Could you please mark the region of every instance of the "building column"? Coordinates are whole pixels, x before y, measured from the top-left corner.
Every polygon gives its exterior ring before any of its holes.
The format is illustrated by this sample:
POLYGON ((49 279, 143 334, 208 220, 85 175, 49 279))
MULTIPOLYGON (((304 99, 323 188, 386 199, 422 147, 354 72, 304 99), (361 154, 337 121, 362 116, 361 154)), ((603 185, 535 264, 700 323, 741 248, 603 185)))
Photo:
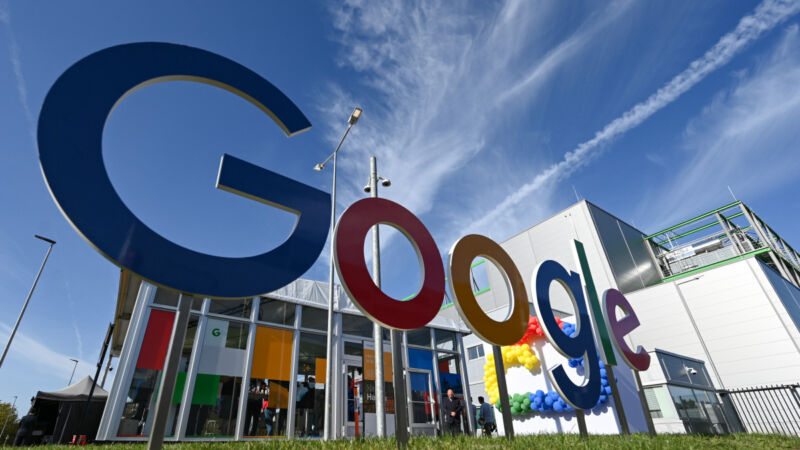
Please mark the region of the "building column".
POLYGON ((470 428, 474 433, 476 430, 475 418, 473 415, 470 407, 472 405, 469 380, 467 371, 466 356, 461 333, 456 332, 457 340, 457 349, 459 353, 459 363, 461 371, 462 385, 464 388, 465 407, 467 411, 468 423, 470 428))
POLYGON ((181 404, 174 434, 177 440, 181 440, 185 437, 194 389, 202 349, 203 339, 207 325, 207 319, 205 315, 209 307, 210 299, 204 299, 198 323, 189 364, 186 375, 184 391, 181 398, 181 404))
POLYGON ((146 282, 142 281, 120 355, 117 366, 117 375, 110 390, 97 436, 97 440, 111 440, 115 438, 133 375, 149 317, 149 306, 155 297, 156 287, 146 282))
POLYGON ((292 358, 290 373, 289 396, 286 425, 286 435, 288 439, 294 438, 296 404, 297 386, 297 378, 299 358, 299 352, 300 334, 299 327, 301 322, 302 308, 300 305, 296 305, 294 331, 293 329, 292 358))
POLYGON ((239 441, 244 439, 245 432, 248 428, 247 419, 247 405, 249 392, 250 374, 252 367, 253 358, 257 357, 253 354, 256 335, 256 325, 250 322, 249 326, 248 339, 245 350, 246 354, 243 370, 242 381, 240 388, 240 395, 238 409, 238 417, 235 430, 235 440, 239 441))

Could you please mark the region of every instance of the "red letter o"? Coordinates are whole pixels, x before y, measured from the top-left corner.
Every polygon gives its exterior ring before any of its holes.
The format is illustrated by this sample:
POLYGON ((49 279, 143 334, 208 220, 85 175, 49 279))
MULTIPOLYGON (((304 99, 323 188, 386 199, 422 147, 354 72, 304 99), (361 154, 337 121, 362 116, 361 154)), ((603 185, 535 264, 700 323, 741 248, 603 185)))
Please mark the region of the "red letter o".
POLYGON ((388 328, 407 330, 423 327, 435 317, 439 310, 444 297, 444 270, 438 249, 431 235, 422 223, 415 215, 399 204, 385 199, 375 198, 367 198, 354 203, 345 211, 336 227, 334 245, 336 268, 343 287, 360 311, 373 320, 388 328), (414 247, 422 266, 423 280, 421 289, 416 296, 407 301, 399 301, 388 296, 375 285, 367 268, 364 256, 364 245, 367 232, 376 224, 386 224, 394 227, 404 234, 414 247))

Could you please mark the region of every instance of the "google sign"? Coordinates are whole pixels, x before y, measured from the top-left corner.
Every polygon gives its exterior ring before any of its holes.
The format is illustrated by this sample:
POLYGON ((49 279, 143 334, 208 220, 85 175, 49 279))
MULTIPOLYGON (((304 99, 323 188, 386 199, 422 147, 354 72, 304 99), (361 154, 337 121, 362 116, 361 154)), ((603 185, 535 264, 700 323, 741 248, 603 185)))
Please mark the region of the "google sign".
MULTIPOLYGON (((216 187, 295 214, 298 222, 289 238, 273 250, 252 257, 230 258, 203 254, 175 244, 148 227, 126 207, 111 184, 102 159, 102 135, 105 122, 115 106, 134 90, 162 81, 184 80, 206 83, 230 91, 262 109, 288 137, 309 129, 311 124, 293 102, 269 82, 247 68, 224 57, 196 48, 164 43, 138 43, 112 47, 85 57, 60 76, 45 98, 38 125, 39 156, 43 175, 57 204, 76 230, 106 258, 147 280, 188 294, 221 298, 253 297, 275 290, 295 280, 317 260, 329 232, 330 194, 228 155, 223 155, 216 187)), ((384 327, 406 330, 423 327, 436 316, 445 294, 445 271, 434 239, 420 220, 403 206, 385 199, 371 198, 358 201, 345 211, 335 230, 334 245, 336 268, 346 292, 364 314, 384 327), (415 248, 422 267, 422 285, 415 297, 403 302, 390 298, 373 283, 363 256, 366 233, 377 224, 391 225, 402 232, 415 248)), ((575 242, 575 253, 583 275, 568 271, 556 261, 543 261, 531 275, 532 300, 546 338, 563 356, 587 359, 588 380, 580 386, 570 380, 561 364, 548 372, 559 393, 572 407, 586 409, 596 404, 600 394, 600 367, 595 349, 596 338, 600 340, 606 364, 616 365, 614 348, 633 370, 646 370, 650 359, 642 347, 632 351, 623 338, 640 324, 630 304, 621 293, 610 288, 598 299, 581 242, 575 242), (576 314, 576 329, 571 338, 561 330, 550 305, 549 288, 555 281, 569 294, 576 314)), ((467 326, 482 339, 497 346, 512 345, 523 337, 528 327, 529 299, 521 274, 504 249, 485 236, 467 235, 451 247, 447 273, 456 308, 467 326), (512 297, 511 315, 504 321, 494 321, 481 309, 470 287, 469 268, 475 257, 485 257, 503 272, 512 297)))
MULTIPOLYGON (((436 316, 445 294, 445 277, 437 246, 429 232, 416 216, 401 205, 386 199, 368 198, 356 202, 345 211, 336 227, 334 246, 337 272, 347 293, 361 311, 373 320, 386 327, 407 330, 424 326, 436 316), (393 226, 405 235, 415 249, 422 267, 422 286, 416 296, 403 303, 389 297, 373 283, 363 256, 366 233, 378 223, 393 226)), ((512 345, 521 339, 527 330, 529 319, 528 297, 522 277, 509 255, 495 242, 484 236, 468 235, 456 242, 450 251, 448 277, 456 308, 467 326, 483 340, 498 346, 512 345), (485 257, 503 272, 512 297, 511 313, 505 321, 494 321, 480 307, 470 285, 470 265, 476 257, 485 257)), ((587 410, 597 404, 601 388, 598 357, 581 275, 568 271, 560 264, 550 259, 540 263, 532 275, 531 286, 535 286, 534 306, 547 339, 563 355, 569 358, 587 358, 588 382, 579 386, 572 382, 561 365, 551 369, 549 373, 559 394, 573 407, 587 410), (551 308, 549 290, 552 282, 558 282, 568 293, 576 313, 576 331, 571 338, 562 331, 551 308)), ((613 288, 604 292, 601 306, 597 298, 582 243, 575 241, 576 259, 580 261, 597 328, 603 347, 606 363, 616 365, 614 346, 632 370, 647 370, 651 358, 643 348, 632 350, 623 338, 640 324, 635 313, 623 294, 613 288), (616 312, 619 307, 625 316, 618 319, 616 312)))

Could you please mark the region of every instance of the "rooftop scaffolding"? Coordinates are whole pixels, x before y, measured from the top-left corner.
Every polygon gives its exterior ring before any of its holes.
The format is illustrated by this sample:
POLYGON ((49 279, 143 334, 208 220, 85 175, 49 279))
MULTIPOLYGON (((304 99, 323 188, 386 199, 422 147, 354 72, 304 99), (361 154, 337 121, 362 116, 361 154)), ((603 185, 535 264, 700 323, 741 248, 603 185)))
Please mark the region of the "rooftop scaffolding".
POLYGON ((771 267, 800 289, 800 255, 757 215, 740 200, 700 215, 645 237, 644 242, 656 265, 661 270, 663 281, 668 281, 724 264, 749 257, 757 257, 771 267))

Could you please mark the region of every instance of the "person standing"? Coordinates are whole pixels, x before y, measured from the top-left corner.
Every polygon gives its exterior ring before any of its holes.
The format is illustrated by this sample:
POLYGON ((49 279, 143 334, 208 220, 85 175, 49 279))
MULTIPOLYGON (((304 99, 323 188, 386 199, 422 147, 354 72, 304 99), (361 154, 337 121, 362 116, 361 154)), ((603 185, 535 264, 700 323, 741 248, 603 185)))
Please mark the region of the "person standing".
POLYGON ((33 432, 37 425, 36 409, 31 408, 28 413, 28 414, 21 418, 19 423, 17 432, 15 437, 14 446, 29 446, 33 443, 32 438, 33 432))
POLYGON ((453 436, 457 433, 461 433, 460 425, 461 415, 463 408, 460 400, 454 397, 453 389, 447 389, 447 396, 443 399, 442 406, 445 417, 444 424, 444 432, 453 436))
POLYGON ((483 397, 479 395, 478 400, 480 404, 480 408, 478 414, 478 424, 482 426, 484 436, 491 437, 491 433, 496 430, 496 424, 493 406, 485 402, 483 397))

